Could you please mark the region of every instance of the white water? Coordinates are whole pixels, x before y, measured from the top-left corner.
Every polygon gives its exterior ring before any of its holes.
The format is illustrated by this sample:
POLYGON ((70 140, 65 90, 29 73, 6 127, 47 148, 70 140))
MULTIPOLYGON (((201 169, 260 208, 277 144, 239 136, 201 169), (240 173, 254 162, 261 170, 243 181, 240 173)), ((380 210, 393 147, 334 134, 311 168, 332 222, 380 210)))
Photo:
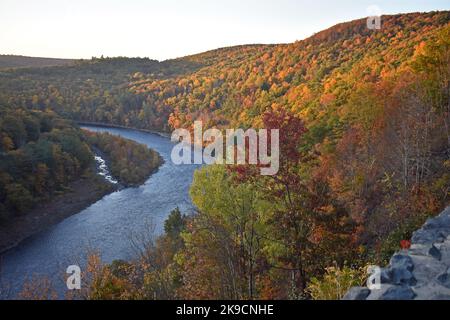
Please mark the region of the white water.
POLYGON ((98 165, 98 174, 102 176, 109 182, 113 184, 117 184, 119 182, 113 178, 110 174, 108 166, 106 165, 106 161, 102 158, 99 156, 95 156, 94 158, 98 165))

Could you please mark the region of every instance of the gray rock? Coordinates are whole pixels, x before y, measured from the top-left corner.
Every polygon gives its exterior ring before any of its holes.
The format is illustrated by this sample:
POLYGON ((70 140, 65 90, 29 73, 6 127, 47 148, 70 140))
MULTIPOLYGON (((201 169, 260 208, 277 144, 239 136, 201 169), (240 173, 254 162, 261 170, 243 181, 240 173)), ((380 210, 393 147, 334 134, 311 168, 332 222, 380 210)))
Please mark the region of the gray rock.
POLYGON ((400 268, 393 268, 391 272, 392 276, 392 283, 396 285, 408 285, 412 286, 416 284, 417 282, 411 271, 406 270, 408 269, 400 268))
POLYGON ((428 243, 440 242, 444 241, 450 234, 450 215, 445 211, 438 216, 434 218, 428 219, 421 229, 418 232, 419 234, 422 233, 420 236, 423 240, 428 239, 428 243))
POLYGON ((439 284, 435 279, 431 279, 429 282, 423 285, 419 286, 415 286, 413 289, 416 294, 415 300, 446 300, 447 298, 445 297, 450 297, 450 289, 447 288, 439 284))
POLYGON ((417 281, 417 285, 424 285, 430 282, 430 280, 434 279, 441 274, 446 272, 447 268, 445 264, 428 255, 417 255, 419 256, 412 255, 411 257, 414 263, 414 268, 413 272, 414 277, 417 281))
POLYGON ((428 219, 422 228, 413 233, 412 243, 425 244, 427 243, 432 244, 436 242, 441 242, 445 240, 450 234, 450 206, 441 213, 441 214, 436 217, 428 219))
POLYGON ((412 244, 430 244, 438 242, 442 242, 446 237, 446 233, 442 232, 444 231, 430 229, 430 230, 421 229, 414 232, 412 237, 411 240, 412 244))
POLYGON ((381 285, 380 289, 372 289, 369 295, 366 299, 367 300, 380 300, 382 295, 390 288, 395 287, 391 284, 381 284, 381 285))
POLYGON ((359 287, 350 289, 345 298, 356 300, 360 298, 368 300, 408 300, 412 299, 429 300, 450 300, 450 206, 438 216, 434 218, 428 219, 422 228, 413 233, 411 241, 411 247, 407 250, 403 250, 393 255, 390 261, 389 266, 385 268, 381 268, 381 285, 380 289, 368 289, 359 287))
POLYGON ((365 300, 370 293, 370 291, 368 288, 364 287, 352 287, 345 295, 342 299, 343 300, 365 300))
POLYGON ((414 265, 413 261, 410 256, 409 256, 405 254, 394 254, 390 260, 390 266, 393 270, 394 268, 399 269, 405 269, 409 271, 413 271, 414 267, 414 265))
POLYGON ((381 268, 380 276, 380 280, 382 284, 388 284, 392 282, 392 278, 391 269, 387 268, 381 268))
POLYGON ((408 250, 408 255, 427 255, 430 248, 430 246, 425 244, 419 244, 415 243, 417 244, 412 244, 410 248, 408 250))
POLYGON ((441 260, 441 252, 433 245, 432 245, 428 252, 428 254, 435 258, 435 259, 440 260, 441 260))
POLYGON ((450 266, 450 238, 447 238, 443 243, 436 245, 437 247, 440 251, 441 255, 441 260, 439 260, 447 266, 450 266))
POLYGON ((450 216, 442 213, 442 214, 434 218, 428 219, 422 228, 422 229, 426 230, 435 229, 442 229, 445 233, 445 231, 450 229, 450 216))
POLYGON ((367 300, 413 300, 416 295, 412 289, 408 286, 402 286, 390 285, 382 284, 379 290, 373 289, 370 294, 367 298, 367 300))
POLYGON ((410 287, 406 286, 395 286, 390 288, 381 296, 381 300, 413 300, 416 295, 412 289, 410 287))
POLYGON ((390 259, 390 264, 385 273, 389 277, 389 281, 384 281, 382 279, 381 283, 391 283, 397 285, 416 285, 416 280, 414 277, 412 272, 414 268, 414 263, 410 256, 403 254, 396 254, 390 259))
POLYGON ((437 281, 443 286, 450 289, 450 268, 448 268, 446 272, 442 274, 437 277, 437 281))
POLYGON ((450 300, 450 295, 446 294, 435 294, 437 295, 432 295, 430 298, 430 300, 450 300))

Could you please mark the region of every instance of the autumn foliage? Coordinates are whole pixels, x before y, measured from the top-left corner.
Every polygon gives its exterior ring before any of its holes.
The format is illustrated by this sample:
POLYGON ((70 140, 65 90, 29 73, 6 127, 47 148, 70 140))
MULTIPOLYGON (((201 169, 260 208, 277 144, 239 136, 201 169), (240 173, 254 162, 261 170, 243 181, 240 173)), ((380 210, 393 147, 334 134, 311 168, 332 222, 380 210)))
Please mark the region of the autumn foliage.
MULTIPOLYGON (((292 44, 240 46, 215 50, 158 64, 152 61, 113 59, 97 59, 80 63, 73 76, 58 82, 66 67, 56 67, 50 70, 7 71, 0 74, 1 99, 13 100, 22 107, 37 110, 49 109, 70 118, 169 131, 175 128, 190 128, 195 120, 202 120, 206 128, 215 127, 221 129, 229 127, 280 129, 280 169, 275 176, 259 176, 258 165, 224 166, 214 165, 201 168, 195 173, 190 195, 199 212, 190 218, 172 212, 171 219, 179 227, 149 245, 140 259, 127 266, 136 273, 114 273, 108 265, 102 271, 95 297, 117 297, 210 299, 294 299, 319 297, 338 298, 342 296, 341 284, 352 285, 359 281, 359 269, 369 263, 384 264, 395 250, 408 247, 411 235, 427 218, 449 204, 450 188, 450 80, 450 14, 446 11, 383 16, 382 30, 368 30, 364 19, 341 24, 292 44), (336 281, 337 274, 345 280, 336 281)), ((2 137, 2 146, 8 152, 21 142, 8 134, 2 137)))

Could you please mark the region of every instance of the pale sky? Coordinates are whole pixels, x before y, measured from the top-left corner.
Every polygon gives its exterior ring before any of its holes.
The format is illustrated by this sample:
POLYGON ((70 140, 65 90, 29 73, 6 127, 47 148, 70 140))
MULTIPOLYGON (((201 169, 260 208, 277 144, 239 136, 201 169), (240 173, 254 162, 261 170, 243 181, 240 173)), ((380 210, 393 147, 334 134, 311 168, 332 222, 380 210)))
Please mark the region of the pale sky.
POLYGON ((337 23, 369 16, 367 8, 374 5, 378 6, 384 14, 439 10, 450 10, 450 0, 393 0, 389 1, 361 0, 356 1, 294 0, 125 0, 0 0, 0 54, 14 54, 43 57, 76 58, 89 58, 93 56, 111 56, 148 57, 160 60, 178 57, 226 46, 255 43, 284 43, 302 39, 337 23))

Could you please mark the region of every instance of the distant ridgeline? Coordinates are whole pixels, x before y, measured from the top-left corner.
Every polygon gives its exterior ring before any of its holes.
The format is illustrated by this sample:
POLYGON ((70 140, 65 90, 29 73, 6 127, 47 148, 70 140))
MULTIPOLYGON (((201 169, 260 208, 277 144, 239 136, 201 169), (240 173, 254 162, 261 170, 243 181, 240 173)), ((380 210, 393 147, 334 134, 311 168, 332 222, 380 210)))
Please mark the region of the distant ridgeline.
POLYGON ((28 68, 41 67, 56 66, 69 65, 75 61, 72 59, 67 59, 45 58, 32 57, 13 55, 0 55, 0 69, 28 68))
POLYGON ((248 45, 219 49, 191 56, 161 62, 144 58, 98 58, 76 61, 68 66, 56 66, 48 68, 22 69, 0 72, 0 91, 5 98, 14 98, 22 105, 40 109, 49 107, 63 115, 77 120, 109 123, 139 128, 169 131, 172 127, 190 126, 195 119, 202 118, 208 126, 219 126, 227 124, 247 126, 258 124, 264 111, 275 106, 282 106, 304 116, 314 128, 316 140, 322 140, 324 136, 336 130, 341 130, 343 119, 335 119, 337 110, 344 111, 355 89, 364 90, 363 84, 375 84, 384 79, 391 79, 408 66, 424 42, 435 38, 438 31, 449 22, 449 12, 407 14, 382 17, 382 29, 375 31, 367 29, 365 19, 340 24, 316 34, 308 39, 290 44, 274 45, 248 45))

